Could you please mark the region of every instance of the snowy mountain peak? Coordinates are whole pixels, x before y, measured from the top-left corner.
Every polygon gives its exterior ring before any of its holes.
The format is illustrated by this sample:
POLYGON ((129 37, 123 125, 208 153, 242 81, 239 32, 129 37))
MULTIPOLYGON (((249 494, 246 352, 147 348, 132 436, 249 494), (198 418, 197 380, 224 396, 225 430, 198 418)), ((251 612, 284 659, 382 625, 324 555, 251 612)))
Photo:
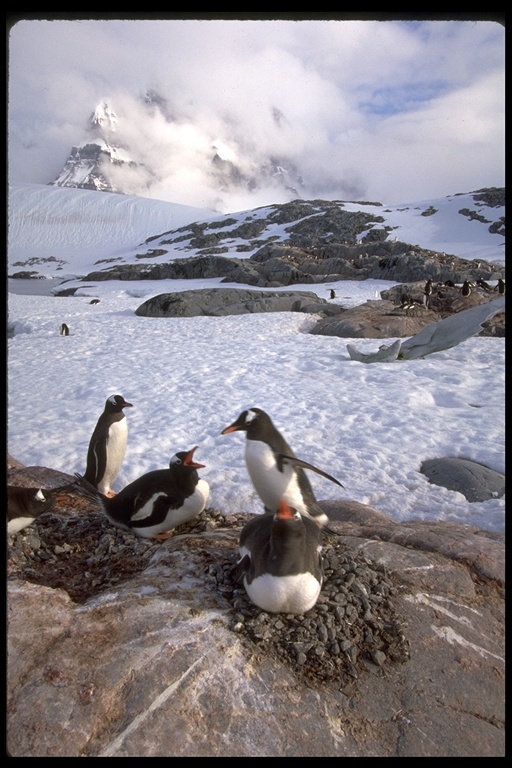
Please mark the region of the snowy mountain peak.
POLYGON ((94 128, 99 127, 102 131, 115 132, 118 125, 118 119, 116 114, 106 99, 103 99, 96 107, 91 118, 91 123, 94 128))

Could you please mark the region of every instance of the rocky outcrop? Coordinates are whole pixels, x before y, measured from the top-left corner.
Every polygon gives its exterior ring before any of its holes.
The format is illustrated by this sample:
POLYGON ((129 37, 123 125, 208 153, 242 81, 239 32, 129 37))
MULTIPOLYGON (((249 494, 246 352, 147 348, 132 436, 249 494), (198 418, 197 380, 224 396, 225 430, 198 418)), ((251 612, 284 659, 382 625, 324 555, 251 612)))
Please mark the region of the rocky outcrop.
MULTIPOLYGON (((485 306, 498 299, 498 293, 474 290, 468 298, 461 296, 460 289, 444 288, 440 299, 437 295, 432 301, 432 308, 426 307, 421 298, 425 283, 413 284, 396 286, 382 293, 383 300, 370 300, 335 316, 321 318, 309 332, 316 335, 337 336, 344 338, 394 338, 413 337, 427 327, 474 307, 485 306), (408 303, 402 304, 400 298, 404 295, 408 297, 408 303)), ((505 337, 505 309, 501 309, 482 323, 482 330, 477 334, 483 336, 505 337)))
MULTIPOLYGON (((55 558, 46 582, 40 577, 46 558, 34 556, 27 567, 9 572, 8 592, 7 745, 11 757, 254 757, 277 756, 300 757, 497 757, 505 755, 504 705, 504 537, 467 526, 444 523, 396 523, 383 514, 353 501, 321 502, 331 521, 332 534, 324 534, 325 582, 318 605, 303 617, 265 614, 247 602, 243 588, 231 582, 240 528, 213 512, 195 529, 184 529, 162 544, 145 543, 149 556, 140 559, 140 570, 124 577, 122 561, 108 551, 111 526, 94 511, 61 509, 46 521, 54 537, 60 532, 69 546, 52 547, 43 522, 38 524, 39 538, 49 542, 41 551, 55 558), (50 586, 60 572, 80 571, 82 585, 88 581, 79 546, 86 547, 91 571, 97 561, 108 563, 112 581, 72 600, 63 587, 50 586), (101 545, 93 547, 95 531, 101 545)), ((30 553, 30 528, 15 540, 30 553)), ((25 481, 33 485, 34 476, 30 467, 25 481)), ((130 535, 124 533, 129 561, 130 535)), ((20 485, 20 469, 13 470, 20 485)))
POLYGON ((135 314, 139 316, 152 317, 169 317, 218 316, 268 312, 294 312, 317 313, 325 315, 343 312, 342 308, 327 301, 310 292, 269 292, 244 289, 227 289, 202 289, 163 294, 150 298, 136 309, 135 314))
MULTIPOLYGON (((296 245, 292 236, 287 243, 267 243, 247 259, 231 258, 210 252, 200 256, 172 260, 165 263, 116 265, 103 270, 89 273, 83 280, 133 280, 188 279, 222 277, 224 282, 236 282, 259 287, 279 287, 303 283, 322 283, 343 280, 381 279, 408 283, 430 279, 440 283, 450 280, 455 283, 461 283, 465 280, 496 280, 505 275, 505 270, 483 261, 472 261, 420 248, 406 243, 382 241, 364 243, 316 242, 308 240, 309 245, 296 245)), ((166 252, 155 248, 139 257, 147 260, 166 252)))

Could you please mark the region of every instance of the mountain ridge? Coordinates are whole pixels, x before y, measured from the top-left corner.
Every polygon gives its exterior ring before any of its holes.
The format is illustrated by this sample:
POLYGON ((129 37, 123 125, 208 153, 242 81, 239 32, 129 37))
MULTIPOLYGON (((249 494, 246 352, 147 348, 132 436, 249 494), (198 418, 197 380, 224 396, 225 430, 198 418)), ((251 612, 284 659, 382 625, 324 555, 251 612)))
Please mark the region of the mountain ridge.
POLYGON ((305 239, 316 247, 361 243, 400 241, 469 259, 484 259, 489 262, 504 264, 505 219, 504 188, 491 188, 448 196, 444 198, 389 207, 377 202, 299 200, 220 215, 210 210, 138 197, 38 185, 16 184, 9 187, 8 274, 31 272, 34 277, 66 277, 86 274, 110 264, 164 264, 177 259, 216 254, 248 259, 265 245, 304 245, 305 239), (100 247, 103 257, 101 266, 97 261, 100 247))

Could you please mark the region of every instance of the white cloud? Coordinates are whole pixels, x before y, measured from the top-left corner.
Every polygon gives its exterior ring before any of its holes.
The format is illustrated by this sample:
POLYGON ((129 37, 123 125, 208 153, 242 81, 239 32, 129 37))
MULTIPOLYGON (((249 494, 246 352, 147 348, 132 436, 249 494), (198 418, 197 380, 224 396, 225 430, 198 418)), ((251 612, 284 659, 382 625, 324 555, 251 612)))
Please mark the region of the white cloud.
POLYGON ((312 190, 343 197, 346 190, 390 203, 411 197, 415 188, 420 198, 454 192, 453 184, 464 191, 484 185, 504 185, 504 28, 489 22, 254 21, 83 21, 23 21, 11 30, 9 70, 9 171, 11 180, 46 183, 56 178, 72 146, 84 140, 87 122, 98 101, 108 93, 120 122, 118 135, 138 154, 137 160, 158 169, 158 179, 150 189, 151 196, 187 194, 186 204, 206 205, 205 200, 192 198, 218 194, 204 169, 216 141, 232 149, 244 171, 271 156, 283 156, 297 166, 312 190), (141 99, 149 88, 166 100, 164 113, 145 108, 141 99))

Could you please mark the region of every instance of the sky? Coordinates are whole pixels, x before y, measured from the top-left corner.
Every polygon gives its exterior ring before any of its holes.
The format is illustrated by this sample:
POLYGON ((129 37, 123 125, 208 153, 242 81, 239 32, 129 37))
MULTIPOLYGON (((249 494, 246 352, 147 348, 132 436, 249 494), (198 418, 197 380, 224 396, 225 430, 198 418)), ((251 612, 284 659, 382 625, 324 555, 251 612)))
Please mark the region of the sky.
MULTIPOLYGON (((127 411, 129 430, 127 451, 115 491, 152 469, 165 468, 174 452, 198 446, 195 458, 206 466, 199 473, 211 485, 209 505, 228 513, 263 511, 244 464, 244 433, 220 434, 244 409, 256 406, 265 409, 297 455, 339 479, 344 489, 309 471, 311 483, 318 499, 345 499, 367 504, 397 520, 451 521, 503 532, 505 524, 505 498, 470 504, 462 494, 431 484, 419 470, 423 460, 448 456, 470 459, 505 473, 505 339, 472 337, 455 347, 418 360, 365 364, 350 359, 346 344, 352 342, 366 354, 395 339, 347 339, 309 334, 316 316, 291 313, 165 319, 137 317, 135 311, 148 297, 164 293, 219 285, 220 279, 187 281, 87 282, 74 297, 51 296, 51 280, 31 280, 27 293, 26 281, 8 280, 8 322, 13 334, 8 341, 8 453, 28 466, 46 466, 71 474, 84 471, 88 443, 107 396, 120 393, 135 406, 127 411), (62 321, 71 328, 68 338, 58 334, 62 321), (48 295, 33 295, 43 287, 48 295), (92 296, 101 301, 91 306, 92 296)), ((74 214, 53 222, 56 259, 76 258, 76 249, 57 234, 71 216, 75 231, 90 238, 91 209, 79 205, 86 197, 102 207, 110 196, 101 193, 55 190, 64 199, 70 195, 77 201, 74 214)), ((348 308, 380 297, 380 291, 395 284, 387 281, 367 280, 298 286, 326 299, 329 287, 335 287, 338 303, 348 308)), ((103 244, 104 230, 97 227, 96 257, 111 257, 112 243, 103 244)), ((33 215, 26 226, 37 228, 43 219, 32 198, 33 215)), ((432 229, 418 231, 417 242, 427 249, 432 229)), ((451 226, 454 241, 462 241, 456 225, 466 220, 459 215, 451 226)), ((155 201, 140 201, 150 209, 155 201)))
MULTIPOLYGON (((219 190, 212 190, 207 168, 214 146, 222 158, 235 161, 245 173, 270 156, 282 158, 285 167, 296 169, 304 181, 304 198, 376 200, 389 204, 472 191, 487 186, 504 186, 505 30, 500 22, 468 15, 448 20, 395 20, 387 13, 384 21, 342 18, 314 19, 120 19, 60 18, 55 13, 45 18, 24 17, 11 27, 8 42, 8 168, 10 182, 50 183, 59 175, 72 147, 86 140, 89 118, 98 104, 107 98, 118 118, 118 136, 136 152, 141 168, 157 168, 157 176, 144 178, 148 197, 211 209, 219 190), (148 109, 143 99, 147 91, 159 94, 161 109, 148 109)), ((272 184, 249 194, 237 190, 223 196, 223 210, 236 210, 284 200, 272 184)))

